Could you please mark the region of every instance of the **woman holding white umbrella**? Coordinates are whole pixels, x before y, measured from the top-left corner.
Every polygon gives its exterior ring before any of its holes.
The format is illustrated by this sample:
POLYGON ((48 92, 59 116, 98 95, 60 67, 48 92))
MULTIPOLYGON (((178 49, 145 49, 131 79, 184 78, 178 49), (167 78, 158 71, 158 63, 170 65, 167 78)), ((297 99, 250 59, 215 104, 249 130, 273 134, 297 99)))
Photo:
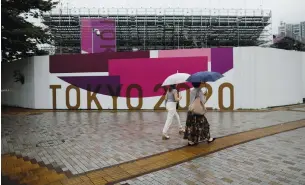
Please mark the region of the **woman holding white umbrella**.
POLYGON ((183 133, 184 132, 183 127, 181 123, 179 115, 178 115, 176 107, 178 102, 182 99, 182 97, 178 95, 178 93, 176 89, 176 85, 170 85, 170 87, 169 87, 166 95, 165 102, 166 108, 168 112, 167 117, 162 133, 163 133, 162 138, 164 140, 170 139, 169 138, 169 136, 167 134, 169 128, 172 123, 174 115, 175 116, 176 116, 179 126, 180 130, 179 129, 179 133, 183 133))
POLYGON ((186 82, 186 79, 191 75, 184 73, 178 73, 168 77, 163 83, 162 86, 168 86, 169 84, 169 87, 166 94, 165 102, 166 108, 168 112, 167 118, 162 132, 162 139, 165 140, 169 139, 170 138, 167 133, 169 128, 172 123, 174 116, 176 116, 178 122, 179 128, 179 134, 184 133, 184 130, 182 125, 180 119, 179 115, 178 115, 176 107, 177 107, 177 104, 182 98, 178 93, 176 89, 176 84, 182 83, 186 82))

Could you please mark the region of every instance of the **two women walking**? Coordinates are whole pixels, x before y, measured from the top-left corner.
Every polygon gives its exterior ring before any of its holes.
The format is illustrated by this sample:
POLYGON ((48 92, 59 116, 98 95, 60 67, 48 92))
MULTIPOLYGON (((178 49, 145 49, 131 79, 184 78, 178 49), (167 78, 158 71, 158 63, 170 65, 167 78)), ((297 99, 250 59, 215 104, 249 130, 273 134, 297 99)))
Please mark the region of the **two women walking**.
POLYGON ((194 88, 191 92, 190 99, 190 106, 187 115, 185 130, 183 129, 176 107, 177 103, 181 100, 175 87, 175 85, 171 85, 167 92, 165 100, 166 106, 168 113, 166 122, 163 129, 163 134, 162 139, 169 139, 169 136, 167 134, 169 128, 173 120, 173 117, 176 116, 179 126, 179 132, 180 134, 184 132, 184 139, 188 139, 188 145, 192 146, 198 144, 199 142, 206 141, 209 143, 213 141, 214 139, 210 137, 210 127, 208 122, 204 114, 206 110, 205 106, 206 100, 206 93, 203 93, 200 87, 201 83, 192 83, 194 88))

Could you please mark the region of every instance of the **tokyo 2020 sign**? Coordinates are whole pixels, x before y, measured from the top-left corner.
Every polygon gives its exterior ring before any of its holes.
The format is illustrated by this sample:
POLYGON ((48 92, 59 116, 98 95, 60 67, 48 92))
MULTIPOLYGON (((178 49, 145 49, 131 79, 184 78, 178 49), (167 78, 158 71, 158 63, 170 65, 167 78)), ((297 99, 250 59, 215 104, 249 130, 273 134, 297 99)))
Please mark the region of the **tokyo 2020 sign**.
MULTIPOLYGON (((214 71, 224 74, 225 77, 218 82, 206 85, 209 90, 208 101, 213 103, 212 107, 215 105, 221 109, 230 110, 234 109, 234 87, 231 80, 230 73, 233 69, 233 48, 213 48, 211 49, 200 49, 148 51, 130 52, 119 52, 101 53, 81 55, 72 55, 50 56, 50 72, 52 76, 50 88, 52 92, 52 105, 54 109, 137 109, 164 109, 164 99, 165 89, 161 85, 164 79, 168 76, 178 71, 182 73, 187 73, 191 74, 200 71, 214 71), (66 101, 59 101, 60 99, 66 101)), ((180 91, 183 99, 180 105, 182 109, 186 109, 189 103, 190 84, 181 84, 180 91)))

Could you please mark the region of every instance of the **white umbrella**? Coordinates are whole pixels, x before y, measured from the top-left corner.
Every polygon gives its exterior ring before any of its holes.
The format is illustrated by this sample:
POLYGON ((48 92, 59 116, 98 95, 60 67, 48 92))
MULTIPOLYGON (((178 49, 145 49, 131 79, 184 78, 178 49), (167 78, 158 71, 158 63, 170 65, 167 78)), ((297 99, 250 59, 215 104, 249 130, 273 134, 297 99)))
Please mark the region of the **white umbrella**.
POLYGON ((176 84, 185 83, 188 78, 190 75, 191 74, 184 73, 180 73, 176 72, 178 73, 171 75, 165 79, 165 80, 162 85, 163 86, 171 85, 176 84))

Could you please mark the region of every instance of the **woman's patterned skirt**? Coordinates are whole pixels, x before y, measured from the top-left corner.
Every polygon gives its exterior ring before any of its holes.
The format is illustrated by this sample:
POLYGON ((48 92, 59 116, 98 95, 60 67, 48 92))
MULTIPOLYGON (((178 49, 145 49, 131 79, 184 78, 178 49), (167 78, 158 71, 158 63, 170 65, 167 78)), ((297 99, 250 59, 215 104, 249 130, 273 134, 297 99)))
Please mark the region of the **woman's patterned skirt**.
POLYGON ((197 143, 210 139, 210 127, 208 121, 204 115, 196 115, 191 112, 188 112, 187 115, 186 126, 185 130, 184 139, 187 139, 192 142, 197 143))

